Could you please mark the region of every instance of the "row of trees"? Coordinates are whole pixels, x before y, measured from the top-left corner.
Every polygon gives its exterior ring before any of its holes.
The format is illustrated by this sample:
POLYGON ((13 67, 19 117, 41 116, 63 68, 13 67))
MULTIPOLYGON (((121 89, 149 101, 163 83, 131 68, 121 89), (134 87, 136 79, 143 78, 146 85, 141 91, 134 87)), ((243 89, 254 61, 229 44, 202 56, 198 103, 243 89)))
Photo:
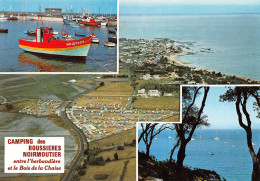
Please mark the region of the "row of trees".
MULTIPOLYGON (((146 147, 146 155, 150 157, 150 148, 154 139, 156 135, 160 134, 163 130, 168 129, 175 130, 176 141, 172 148, 170 153, 169 162, 173 162, 173 156, 175 151, 177 151, 177 156, 176 160, 178 172, 180 179, 183 174, 183 163, 185 159, 186 155, 186 149, 187 145, 190 141, 196 129, 201 127, 210 125, 207 118, 207 115, 203 114, 210 87, 206 86, 196 86, 192 87, 183 87, 182 94, 182 124, 165 124, 151 123, 141 124, 142 131, 139 137, 138 142, 143 141, 146 147)), ((257 113, 257 118, 260 118, 260 101, 259 99, 260 87, 246 87, 236 86, 238 87, 228 88, 225 94, 221 95, 219 100, 222 102, 226 101, 235 103, 238 120, 240 126, 245 130, 247 137, 247 143, 250 154, 253 162, 252 181, 256 181, 260 180, 260 147, 256 153, 252 145, 252 129, 251 125, 252 121, 248 109, 249 106, 248 101, 250 98, 254 99, 254 109, 257 113)))

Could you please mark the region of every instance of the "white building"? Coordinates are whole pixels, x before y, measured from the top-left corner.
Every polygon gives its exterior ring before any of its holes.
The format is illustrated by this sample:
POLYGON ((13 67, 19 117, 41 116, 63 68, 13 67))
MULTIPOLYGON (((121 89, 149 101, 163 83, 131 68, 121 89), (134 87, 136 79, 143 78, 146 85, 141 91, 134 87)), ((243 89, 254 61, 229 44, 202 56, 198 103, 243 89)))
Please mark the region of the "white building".
POLYGON ((140 89, 142 90, 138 90, 138 94, 145 94, 145 89, 140 89))
POLYGON ((160 76, 158 75, 153 75, 153 79, 158 80, 160 80, 160 76))
POLYGON ((71 83, 75 83, 78 82, 74 79, 72 79, 67 82, 71 83))
POLYGON ((148 98, 148 96, 146 92, 145 93, 145 89, 142 89, 137 91, 138 92, 137 96, 139 96, 143 98, 148 98))
POLYGON ((164 96, 169 97, 173 96, 173 94, 171 93, 164 93, 164 96))
POLYGON ((149 96, 154 97, 160 97, 161 93, 157 90, 149 90, 148 93, 149 96))
POLYGON ((147 73, 148 74, 143 75, 143 80, 150 80, 151 79, 151 75, 147 73))

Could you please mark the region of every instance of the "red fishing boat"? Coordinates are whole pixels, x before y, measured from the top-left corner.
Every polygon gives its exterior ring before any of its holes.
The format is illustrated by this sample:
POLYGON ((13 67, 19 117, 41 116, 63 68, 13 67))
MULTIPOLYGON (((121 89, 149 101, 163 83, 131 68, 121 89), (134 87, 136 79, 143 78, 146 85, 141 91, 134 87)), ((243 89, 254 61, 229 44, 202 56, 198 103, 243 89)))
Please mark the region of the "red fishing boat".
POLYGON ((8 29, 0 29, 0 33, 8 33, 8 29))
POLYGON ((90 22, 80 22, 80 23, 85 25, 88 26, 98 26, 102 24, 100 23, 95 22, 95 19, 90 19, 90 22))
POLYGON ((16 17, 10 17, 6 20, 18 20, 18 18, 16 17))
POLYGON ((67 31, 63 30, 66 34, 67 39, 65 40, 60 40, 59 38, 55 38, 53 35, 53 29, 50 27, 45 27, 42 19, 43 15, 38 15, 38 21, 40 20, 43 26, 43 27, 38 28, 38 24, 37 22, 36 34, 36 38, 27 38, 19 39, 19 47, 24 50, 29 52, 43 54, 56 56, 60 56, 71 57, 76 58, 76 57, 85 59, 87 56, 89 49, 94 33, 90 36, 78 39, 68 39, 69 36, 67 31))

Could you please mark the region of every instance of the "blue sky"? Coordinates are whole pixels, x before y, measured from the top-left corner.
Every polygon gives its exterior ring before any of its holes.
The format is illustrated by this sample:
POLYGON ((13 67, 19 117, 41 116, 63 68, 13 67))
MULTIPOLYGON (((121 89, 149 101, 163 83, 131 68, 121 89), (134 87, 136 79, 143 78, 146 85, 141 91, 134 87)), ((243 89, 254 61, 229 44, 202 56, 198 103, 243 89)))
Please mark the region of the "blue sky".
MULTIPOLYGON (((207 128, 212 129, 243 129, 239 126, 238 119, 235 107, 235 102, 219 102, 219 95, 224 94, 228 88, 224 87, 211 87, 209 91, 207 100, 206 101, 206 105, 204 111, 205 114, 208 115, 208 119, 211 126, 207 128)), ((253 110, 252 105, 253 101, 251 98, 248 104, 248 110, 250 114, 252 122, 252 128, 256 129, 260 129, 260 120, 256 118, 256 114, 253 110)), ((201 93, 200 98, 202 98, 203 94, 202 95, 201 93)))
MULTIPOLYGON (((99 13, 99 7, 100 9, 100 13, 107 14, 116 14, 117 12, 117 0, 27 0, 27 11, 30 12, 37 12, 39 11, 39 7, 41 4, 42 10, 43 13, 45 8, 61 8, 64 13, 66 9, 66 4, 68 8, 73 8, 75 12, 77 12, 81 13, 84 8, 86 9, 86 14, 89 10, 90 13, 99 13)), ((20 11, 20 7, 25 13, 26 9, 26 0, 0 0, 0 8, 1 12, 5 8, 5 11, 9 11, 11 6, 12 7, 12 11, 20 11)))
POLYGON ((140 14, 163 13, 186 14, 215 14, 236 13, 260 13, 260 0, 250 0, 244 1, 246 0, 120 0, 120 14, 140 14))

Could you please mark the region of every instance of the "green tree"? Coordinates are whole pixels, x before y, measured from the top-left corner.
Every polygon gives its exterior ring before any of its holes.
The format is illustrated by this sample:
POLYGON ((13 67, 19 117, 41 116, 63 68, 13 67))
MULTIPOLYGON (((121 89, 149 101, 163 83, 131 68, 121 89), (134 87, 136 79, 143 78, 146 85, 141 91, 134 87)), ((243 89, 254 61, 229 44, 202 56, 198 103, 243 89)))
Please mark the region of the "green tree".
MULTIPOLYGON (((186 156, 186 147, 187 145, 190 141, 196 129, 197 128, 204 125, 207 126, 209 125, 207 121, 207 116, 202 114, 204 113, 203 112, 205 105, 209 89, 211 89, 209 87, 205 87, 199 86, 201 87, 183 87, 182 92, 182 124, 175 124, 174 126, 177 133, 178 140, 177 142, 174 146, 172 152, 178 147, 179 147, 179 149, 177 155, 177 165, 179 170, 180 168, 180 177, 183 166, 183 163, 186 156), (196 101, 198 96, 203 92, 203 96, 200 107, 195 106, 200 104, 196 101)), ((172 157, 173 153, 171 153, 172 157)), ((172 158, 169 159, 172 160, 172 158)))
POLYGON ((237 86, 233 88, 228 88, 228 89, 225 94, 221 95, 220 97, 220 101, 224 102, 225 101, 231 102, 235 102, 236 110, 238 118, 239 125, 245 130, 246 134, 247 144, 249 151, 250 154, 252 158, 253 166, 252 177, 252 181, 259 181, 260 179, 260 148, 258 148, 258 152, 256 153, 252 145, 252 126, 251 128, 252 119, 248 111, 248 106, 249 108, 248 102, 250 98, 253 98, 255 102, 253 104, 254 109, 258 114, 256 118, 259 119, 260 115, 259 111, 260 107, 260 99, 259 101, 260 93, 260 88, 259 86, 255 87, 245 87, 237 86))
POLYGON ((149 123, 141 123, 142 131, 142 132, 139 137, 138 141, 140 141, 142 139, 144 141, 146 148, 146 155, 149 156, 150 156, 150 148, 154 138, 164 130, 169 127, 168 124, 149 123))
POLYGON ((118 160, 118 154, 116 152, 114 155, 114 160, 118 160))

